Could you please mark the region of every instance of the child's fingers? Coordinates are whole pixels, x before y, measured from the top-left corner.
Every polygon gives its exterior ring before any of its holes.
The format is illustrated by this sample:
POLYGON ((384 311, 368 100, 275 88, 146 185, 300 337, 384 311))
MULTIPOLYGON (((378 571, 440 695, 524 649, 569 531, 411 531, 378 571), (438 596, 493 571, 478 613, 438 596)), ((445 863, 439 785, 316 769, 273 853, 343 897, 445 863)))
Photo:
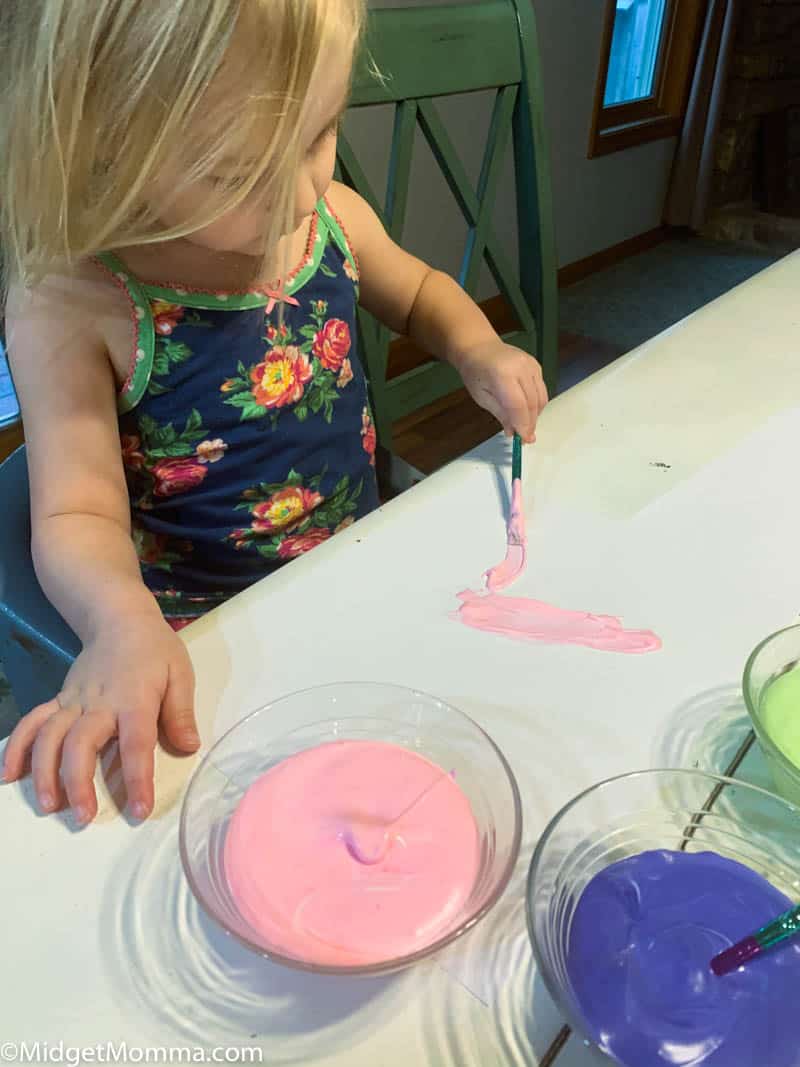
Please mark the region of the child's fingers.
POLYGON ((94 784, 94 776, 99 752, 117 733, 116 715, 109 710, 95 710, 81 716, 68 732, 63 742, 62 777, 68 802, 78 823, 84 825, 95 817, 97 810, 97 802, 94 784))
POLYGON ((61 707, 45 721, 39 730, 33 746, 31 765, 35 790, 42 810, 46 812, 54 811, 58 806, 61 791, 58 772, 62 757, 62 749, 66 735, 81 714, 80 707, 76 706, 61 707))
POLYGON ((537 412, 539 415, 548 402, 548 394, 539 363, 535 360, 531 358, 526 374, 522 376, 528 387, 526 390, 531 398, 537 412))
POLYGON ((539 415, 548 402, 548 392, 541 373, 537 370, 531 377, 532 383, 536 398, 536 404, 539 415))
POLYGON ((194 698, 195 682, 193 670, 187 654, 185 659, 176 659, 170 663, 168 683, 161 710, 161 723, 168 741, 179 750, 185 752, 193 752, 199 747, 200 741, 194 713, 194 698))
POLYGON ((537 388, 539 399, 539 410, 540 414, 549 401, 549 396, 547 387, 542 376, 537 374, 537 388))
POLYGON ((47 720, 60 709, 56 698, 36 707, 21 719, 12 732, 8 739, 4 755, 3 768, 3 779, 7 782, 12 782, 21 776, 25 761, 33 745, 40 728, 47 720))
POLYGON ((158 702, 151 707, 120 715, 119 726, 120 751, 129 809, 134 818, 144 819, 151 813, 154 802, 154 751, 157 739, 158 702))
POLYGON ((535 436, 536 423, 540 409, 539 402, 539 395, 536 386, 536 382, 533 377, 525 375, 521 378, 520 385, 525 397, 528 410, 528 417, 529 433, 527 436, 523 435, 526 443, 531 443, 535 436))
POLYGON ((514 380, 511 384, 504 387, 500 397, 504 412, 502 422, 506 425, 510 425, 522 438, 527 444, 533 440, 535 428, 535 415, 532 413, 528 397, 523 386, 518 380, 514 380))

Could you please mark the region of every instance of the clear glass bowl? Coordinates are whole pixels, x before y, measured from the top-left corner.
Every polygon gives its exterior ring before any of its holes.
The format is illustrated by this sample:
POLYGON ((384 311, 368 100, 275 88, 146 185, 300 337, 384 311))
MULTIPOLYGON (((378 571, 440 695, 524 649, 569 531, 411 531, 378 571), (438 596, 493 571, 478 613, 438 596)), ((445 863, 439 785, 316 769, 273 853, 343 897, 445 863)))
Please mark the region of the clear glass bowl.
POLYGON ((195 772, 185 796, 180 821, 180 853, 189 884, 200 905, 216 922, 250 949, 286 966, 319 973, 376 975, 398 970, 431 955, 471 929, 496 903, 511 877, 520 849, 522 818, 519 791, 511 769, 497 746, 476 723, 459 711, 424 693, 384 684, 354 682, 329 685, 298 692, 255 711, 226 733, 213 747, 195 772), (469 799, 478 829, 481 861, 476 882, 461 912, 435 941, 415 953, 367 965, 324 965, 275 952, 241 915, 228 888, 223 865, 224 842, 229 821, 247 788, 272 765, 298 752, 323 743, 344 740, 386 741, 409 748, 448 770, 454 769, 457 783, 469 799))
POLYGON ((794 803, 800 805, 800 771, 773 742, 763 725, 760 709, 762 696, 769 683, 783 673, 800 665, 800 624, 780 630, 768 637, 757 646, 750 656, 745 667, 743 679, 743 693, 748 712, 776 788, 785 797, 794 803))
POLYGON ((791 899, 800 899, 800 809, 769 792, 731 779, 690 770, 651 770, 629 774, 600 783, 575 798, 554 817, 540 839, 530 866, 526 893, 528 927, 536 964, 551 996, 575 1032, 588 1043, 597 1046, 570 983, 566 965, 572 919, 581 894, 590 880, 602 869, 629 856, 651 849, 713 851, 753 868, 791 899))

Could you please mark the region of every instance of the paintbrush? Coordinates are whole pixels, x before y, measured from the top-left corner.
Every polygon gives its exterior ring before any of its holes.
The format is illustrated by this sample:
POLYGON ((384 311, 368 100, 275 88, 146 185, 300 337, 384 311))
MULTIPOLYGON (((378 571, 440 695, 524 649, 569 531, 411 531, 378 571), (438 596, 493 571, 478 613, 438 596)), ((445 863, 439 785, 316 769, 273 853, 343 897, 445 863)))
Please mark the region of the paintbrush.
POLYGON ((521 546, 525 544, 526 538, 524 519, 522 508, 521 480, 522 474, 522 441, 520 435, 515 433, 513 438, 512 453, 512 496, 511 511, 507 531, 507 538, 508 544, 521 546))
POLYGON ((771 948, 800 933, 800 905, 796 905, 754 933, 713 958, 710 965, 713 972, 718 976, 723 976, 737 969, 771 948))
POLYGON ((521 483, 522 461, 522 440, 516 433, 513 438, 512 455, 512 493, 510 514, 507 526, 507 550, 505 559, 501 563, 487 571, 485 575, 488 590, 493 593, 501 590, 512 584, 525 568, 526 558, 526 536, 521 483))

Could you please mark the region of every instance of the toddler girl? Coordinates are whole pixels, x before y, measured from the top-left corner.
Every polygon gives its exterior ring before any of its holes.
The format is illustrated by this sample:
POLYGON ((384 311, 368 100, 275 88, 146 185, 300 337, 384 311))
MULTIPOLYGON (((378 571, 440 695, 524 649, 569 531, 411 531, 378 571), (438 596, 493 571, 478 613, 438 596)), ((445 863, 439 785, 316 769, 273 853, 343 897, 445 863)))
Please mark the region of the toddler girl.
POLYGON ((168 741, 185 752, 197 748, 191 663, 176 630, 291 559, 319 545, 376 506, 375 438, 365 374, 356 346, 356 301, 390 327, 458 368, 468 390, 505 428, 531 440, 546 394, 537 361, 501 342, 477 307, 452 280, 396 247, 363 199, 332 181, 338 120, 344 110, 364 13, 362 0, 11 0, 0 13, 0 159, 0 233, 7 269, 8 347, 24 417, 31 491, 33 559, 42 588, 84 644, 58 695, 23 718, 7 743, 4 779, 18 778, 30 753, 37 799, 46 813, 68 803, 81 824, 97 813, 93 777, 98 750, 118 735, 130 812, 145 818, 153 805, 153 759, 159 721, 168 741))

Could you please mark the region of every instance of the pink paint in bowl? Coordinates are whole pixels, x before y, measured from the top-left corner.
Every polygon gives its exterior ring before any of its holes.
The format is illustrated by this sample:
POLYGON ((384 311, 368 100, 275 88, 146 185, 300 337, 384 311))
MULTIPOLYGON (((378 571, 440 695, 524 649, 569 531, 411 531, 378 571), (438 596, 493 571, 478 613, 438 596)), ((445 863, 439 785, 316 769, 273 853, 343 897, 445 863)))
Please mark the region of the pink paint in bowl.
POLYGON ((430 956, 472 928, 501 896, 514 868, 522 838, 519 790, 506 760, 488 736, 471 719, 436 698, 399 687, 370 683, 341 683, 292 694, 246 717, 214 746, 195 773, 184 801, 180 830, 181 858, 193 893, 212 918, 249 948, 286 966, 323 973, 372 975, 394 971, 430 956))

